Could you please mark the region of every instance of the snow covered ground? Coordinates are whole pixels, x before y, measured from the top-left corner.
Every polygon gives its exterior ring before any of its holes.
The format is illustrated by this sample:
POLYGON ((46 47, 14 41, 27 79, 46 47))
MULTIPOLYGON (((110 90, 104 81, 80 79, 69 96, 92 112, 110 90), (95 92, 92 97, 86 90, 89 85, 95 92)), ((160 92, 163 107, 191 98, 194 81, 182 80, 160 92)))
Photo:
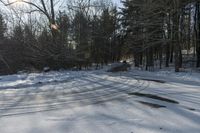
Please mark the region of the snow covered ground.
POLYGON ((80 72, 70 71, 65 71, 44 73, 20 74, 4 76, 0 76, 0 133, 200 133, 200 73, 192 73, 188 72, 176 73, 172 71, 167 71, 148 72, 133 70, 129 72, 117 73, 109 73, 100 71, 84 71, 80 72))

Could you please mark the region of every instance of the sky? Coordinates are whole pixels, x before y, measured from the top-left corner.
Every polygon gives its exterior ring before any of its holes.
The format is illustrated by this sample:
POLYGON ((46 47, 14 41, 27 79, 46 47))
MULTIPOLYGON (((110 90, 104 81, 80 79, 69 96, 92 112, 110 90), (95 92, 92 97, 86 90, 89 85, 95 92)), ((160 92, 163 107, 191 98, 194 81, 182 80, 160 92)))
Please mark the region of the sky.
POLYGON ((120 1, 122 0, 111 0, 119 6, 123 6, 122 5, 120 1))
MULTIPOLYGON (((122 0, 112 0, 113 2, 119 6, 123 6, 122 5, 120 1, 122 0)), ((2 3, 0 3, 0 6, 2 6, 2 3)), ((12 1, 13 0, 11 0, 11 1, 12 1)))

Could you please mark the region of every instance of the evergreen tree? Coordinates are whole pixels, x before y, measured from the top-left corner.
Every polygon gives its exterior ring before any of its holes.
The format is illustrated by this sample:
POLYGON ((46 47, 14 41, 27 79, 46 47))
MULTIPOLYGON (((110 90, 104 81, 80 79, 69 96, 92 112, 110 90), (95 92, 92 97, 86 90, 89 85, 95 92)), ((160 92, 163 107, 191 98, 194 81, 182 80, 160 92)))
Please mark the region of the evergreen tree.
POLYGON ((0 13, 0 40, 4 39, 5 37, 6 28, 6 24, 5 23, 2 15, 0 13))
POLYGON ((74 39, 76 43, 76 47, 77 59, 81 61, 83 61, 89 58, 90 57, 89 53, 91 52, 89 51, 90 45, 90 41, 89 43, 90 37, 89 38, 90 33, 89 22, 87 16, 85 16, 85 15, 82 11, 78 11, 75 16, 72 23, 73 31, 73 33, 74 39))
POLYGON ((69 34, 70 22, 68 15, 64 12, 59 12, 59 14, 56 20, 57 26, 58 24, 60 34, 59 35, 57 39, 57 41, 63 45, 65 47, 67 47, 68 43, 69 34))

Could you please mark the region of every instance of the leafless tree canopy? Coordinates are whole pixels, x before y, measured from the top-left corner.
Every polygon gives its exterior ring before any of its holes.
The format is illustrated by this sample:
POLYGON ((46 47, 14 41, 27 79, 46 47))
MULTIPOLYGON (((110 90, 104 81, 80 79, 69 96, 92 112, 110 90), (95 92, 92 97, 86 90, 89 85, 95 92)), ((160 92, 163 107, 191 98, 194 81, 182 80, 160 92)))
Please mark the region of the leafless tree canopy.
POLYGON ((21 0, 0 0, 0 4, 1 8, 0 13, 0 73, 14 73, 20 70, 41 70, 47 66, 53 69, 70 69, 74 68, 79 69, 86 69, 95 64, 96 68, 106 64, 129 58, 133 59, 136 67, 146 68, 146 70, 152 70, 157 67, 159 68, 173 66, 177 72, 182 68, 188 67, 192 68, 196 67, 200 67, 200 19, 199 0, 122 0, 123 7, 119 8, 110 0, 21 0))

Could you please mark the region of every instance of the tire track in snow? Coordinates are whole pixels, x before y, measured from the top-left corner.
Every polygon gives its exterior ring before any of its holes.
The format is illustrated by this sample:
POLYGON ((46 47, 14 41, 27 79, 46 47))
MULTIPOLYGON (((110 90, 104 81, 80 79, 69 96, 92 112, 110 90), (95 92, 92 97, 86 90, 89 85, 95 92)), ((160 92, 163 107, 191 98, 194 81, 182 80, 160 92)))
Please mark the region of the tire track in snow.
MULTIPOLYGON (((6 113, 4 112, 0 117, 12 115, 26 114, 27 111, 27 113, 32 112, 32 113, 40 111, 40 112, 44 111, 51 110, 58 108, 63 108, 68 105, 80 103, 84 105, 86 105, 101 102, 106 101, 124 96, 128 93, 137 91, 142 90, 147 88, 149 84, 145 81, 136 80, 135 84, 134 82, 134 88, 132 84, 133 89, 132 87, 131 89, 129 84, 131 80, 127 78, 125 83, 120 86, 115 86, 102 84, 101 87, 105 89, 96 89, 96 91, 92 91, 92 89, 90 93, 87 93, 85 94, 81 91, 73 95, 75 96, 72 97, 76 97, 76 99, 72 99, 70 100, 68 95, 65 99, 65 95, 60 95, 63 97, 59 99, 51 99, 45 103, 46 102, 42 103, 28 104, 22 100, 22 101, 18 103, 22 103, 22 105, 17 105, 13 107, 12 105, 14 105, 16 101, 12 103, 6 108, 2 108, 1 107, 0 112, 4 111, 9 112, 11 113, 6 113), (126 84, 128 85, 124 87, 124 84, 126 84), (36 109, 31 111, 30 110, 30 109, 36 109), (145 85, 146 82, 146 87, 145 85), (40 109, 43 108, 45 109, 40 109)), ((93 83, 93 84, 98 83, 99 85, 99 82, 94 80, 93 83)), ((77 89, 79 90, 83 89, 81 88, 77 89)), ((90 83, 92 82, 91 80, 90 83)))

